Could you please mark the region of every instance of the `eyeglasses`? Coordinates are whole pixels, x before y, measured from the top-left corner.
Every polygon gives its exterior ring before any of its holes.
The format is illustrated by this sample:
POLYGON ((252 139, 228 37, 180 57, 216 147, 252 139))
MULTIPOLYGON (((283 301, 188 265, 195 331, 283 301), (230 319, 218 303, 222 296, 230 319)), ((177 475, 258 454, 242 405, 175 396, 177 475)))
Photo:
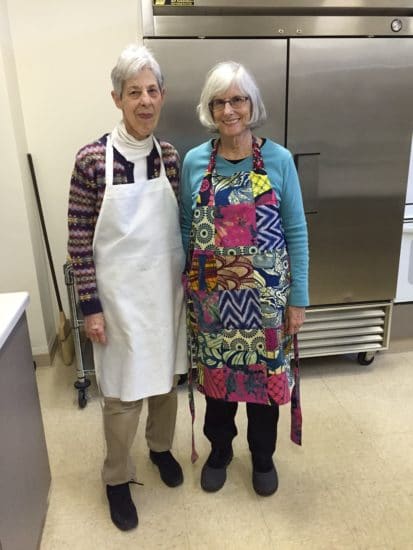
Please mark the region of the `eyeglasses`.
POLYGON ((214 111, 219 111, 223 110, 228 102, 233 109, 239 109, 243 107, 246 102, 250 99, 248 96, 237 96, 232 97, 228 99, 214 99, 209 103, 209 107, 214 111))

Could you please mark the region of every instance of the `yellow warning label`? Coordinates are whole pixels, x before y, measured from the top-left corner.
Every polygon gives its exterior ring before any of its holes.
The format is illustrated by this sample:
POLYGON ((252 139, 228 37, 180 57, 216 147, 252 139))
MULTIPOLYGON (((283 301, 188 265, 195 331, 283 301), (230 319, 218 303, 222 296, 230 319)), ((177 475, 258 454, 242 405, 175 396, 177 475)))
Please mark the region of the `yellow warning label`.
POLYGON ((157 6, 194 6, 194 0, 154 0, 154 5, 157 6))

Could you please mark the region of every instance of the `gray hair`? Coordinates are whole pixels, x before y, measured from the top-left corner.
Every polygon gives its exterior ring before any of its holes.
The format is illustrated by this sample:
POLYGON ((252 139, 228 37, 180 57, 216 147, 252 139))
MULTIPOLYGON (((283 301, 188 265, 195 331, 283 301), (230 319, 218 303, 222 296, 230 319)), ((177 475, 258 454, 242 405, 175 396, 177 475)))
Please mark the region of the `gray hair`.
POLYGON ((246 70, 244 66, 233 61, 219 62, 208 72, 197 109, 198 114, 201 124, 213 132, 217 130, 217 126, 214 121, 210 107, 210 102, 215 96, 224 92, 232 85, 238 86, 241 92, 250 98, 251 108, 251 116, 248 125, 251 129, 259 126, 263 124, 267 117, 265 107, 263 103, 259 89, 252 75, 246 70))
POLYGON ((111 72, 111 78, 114 92, 121 98, 124 82, 145 68, 150 69, 153 73, 157 81, 160 90, 163 91, 164 79, 160 67, 153 55, 145 46, 139 46, 136 44, 130 44, 121 52, 116 65, 111 72))

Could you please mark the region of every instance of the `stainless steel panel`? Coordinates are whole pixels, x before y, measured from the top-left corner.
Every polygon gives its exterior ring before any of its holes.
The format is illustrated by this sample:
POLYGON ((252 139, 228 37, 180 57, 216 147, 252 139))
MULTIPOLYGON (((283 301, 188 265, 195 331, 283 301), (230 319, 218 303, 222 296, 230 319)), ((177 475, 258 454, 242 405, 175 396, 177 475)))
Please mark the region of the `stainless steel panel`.
POLYGON ((393 299, 395 295, 410 144, 413 126, 411 103, 413 84, 413 41, 406 39, 381 39, 295 39, 291 41, 288 131, 288 146, 294 153, 319 152, 318 210, 316 215, 308 216, 310 243, 310 300, 312 305, 383 300, 393 299))
POLYGON ((303 200, 305 205, 305 209, 306 215, 315 214, 318 212, 318 202, 319 192, 318 188, 319 178, 319 172, 318 161, 319 153, 303 153, 303 154, 294 154, 294 160, 297 170, 300 175, 300 180, 303 200))
POLYGON ((307 318, 304 327, 306 327, 311 323, 312 325, 316 323, 318 327, 321 323, 330 323, 339 320, 347 325, 345 326, 353 326, 356 320, 376 324, 378 319, 384 318, 385 314, 383 309, 381 307, 373 307, 365 305, 349 306, 344 305, 342 306, 319 308, 310 307, 307 312, 307 318))
MULTIPOLYGON (((359 335, 355 335, 348 338, 333 338, 329 339, 329 344, 333 346, 345 346, 357 344, 367 344, 371 343, 376 344, 381 344, 383 338, 379 335, 369 336, 359 335)), ((323 338, 319 340, 313 340, 301 341, 301 347, 305 349, 316 348, 320 348, 326 345, 326 340, 327 339, 323 338)))
POLYGON ((229 10, 236 12, 243 12, 250 10, 261 12, 264 10, 268 13, 281 11, 290 13, 308 11, 313 13, 337 11, 341 12, 345 11, 360 12, 394 12, 399 11, 412 13, 413 9, 413 5, 411 0, 254 0, 193 0, 193 7, 188 0, 186 7, 184 2, 173 4, 173 0, 141 0, 145 3, 150 4, 155 13, 175 13, 180 12, 186 13, 190 10, 196 13, 208 13, 220 11, 225 13, 229 10))
POLYGON ((256 36, 267 37, 319 36, 413 36, 413 0, 262 0, 258 1, 248 0, 194 0, 194 6, 176 5, 172 6, 160 1, 142 0, 141 5, 144 37, 245 37, 256 36), (400 21, 400 28, 392 28, 392 22, 396 19, 400 21))
POLYGON ((215 63, 229 59, 243 63, 254 75, 260 88, 269 116, 267 123, 258 131, 259 135, 270 137, 278 142, 284 142, 285 118, 286 70, 287 44, 285 40, 219 40, 173 39, 169 40, 153 39, 146 39, 145 43, 153 52, 164 72, 167 91, 166 98, 157 132, 158 136, 172 142, 182 155, 190 148, 211 137, 199 122, 196 109, 207 72, 215 63))
POLYGON ((393 31, 391 26, 395 16, 313 16, 253 15, 249 14, 241 15, 184 15, 177 11, 177 15, 156 15, 153 19, 153 26, 143 30, 146 36, 153 36, 162 37, 292 37, 319 36, 413 36, 413 17, 399 16, 402 27, 398 32, 393 31))
MULTIPOLYGON (((334 319, 330 321, 326 322, 317 322, 317 331, 329 330, 342 329, 347 330, 349 326, 354 328, 355 327, 362 327, 360 328, 369 327, 372 325, 376 326, 380 326, 384 325, 384 319, 377 318, 368 318, 359 320, 351 319, 351 323, 345 320, 338 320, 334 319)), ((313 330, 313 326, 305 323, 300 332, 300 336, 304 337, 305 332, 313 330)))
POLYGON ((382 350, 388 348, 383 348, 379 343, 375 343, 361 344, 352 343, 348 345, 333 345, 328 347, 324 344, 319 348, 311 348, 307 349, 300 347, 300 357, 302 358, 319 357, 323 356, 340 355, 352 354, 360 352, 374 352, 382 350))
POLYGON ((391 331, 391 351, 413 351, 413 325, 412 321, 413 317, 413 302, 408 303, 394 304, 391 331))
POLYGON ((142 27, 143 31, 143 36, 153 36, 154 32, 153 3, 152 0, 141 0, 140 4, 141 12, 142 27))
POLYGON ((310 307, 307 311, 305 323, 298 336, 301 357, 310 357, 382 350, 388 349, 392 311, 392 303, 388 302, 351 305, 328 306, 319 308, 310 307))
POLYGON ((326 338, 332 339, 333 338, 352 337, 366 335, 370 336, 374 335, 376 339, 379 334, 379 341, 381 341, 384 330, 382 326, 370 326, 361 328, 356 326, 351 328, 333 330, 329 327, 325 330, 320 330, 319 326, 317 333, 303 331, 300 335, 300 339, 301 343, 312 340, 320 339, 325 341, 326 338))
POLYGON ((194 5, 197 6, 221 7, 225 6, 244 7, 252 6, 257 7, 280 7, 289 9, 300 8, 355 8, 359 9, 364 8, 368 9, 383 8, 389 8, 393 9, 402 8, 413 8, 413 4, 412 0, 194 0, 194 5))

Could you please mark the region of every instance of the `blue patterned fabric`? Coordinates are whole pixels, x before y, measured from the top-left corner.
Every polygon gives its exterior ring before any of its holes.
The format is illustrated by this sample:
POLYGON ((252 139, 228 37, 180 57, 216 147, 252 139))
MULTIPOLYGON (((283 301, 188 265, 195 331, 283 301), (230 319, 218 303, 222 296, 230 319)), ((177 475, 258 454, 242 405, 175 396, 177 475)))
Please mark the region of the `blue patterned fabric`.
POLYGON ((224 290, 219 293, 219 309, 223 327, 229 329, 249 329, 261 327, 261 318, 260 297, 257 289, 243 289, 241 290, 224 290))
POLYGON ((257 244, 259 251, 264 251, 278 249, 286 246, 279 211, 277 206, 273 204, 264 204, 256 207, 257 240, 257 244))

